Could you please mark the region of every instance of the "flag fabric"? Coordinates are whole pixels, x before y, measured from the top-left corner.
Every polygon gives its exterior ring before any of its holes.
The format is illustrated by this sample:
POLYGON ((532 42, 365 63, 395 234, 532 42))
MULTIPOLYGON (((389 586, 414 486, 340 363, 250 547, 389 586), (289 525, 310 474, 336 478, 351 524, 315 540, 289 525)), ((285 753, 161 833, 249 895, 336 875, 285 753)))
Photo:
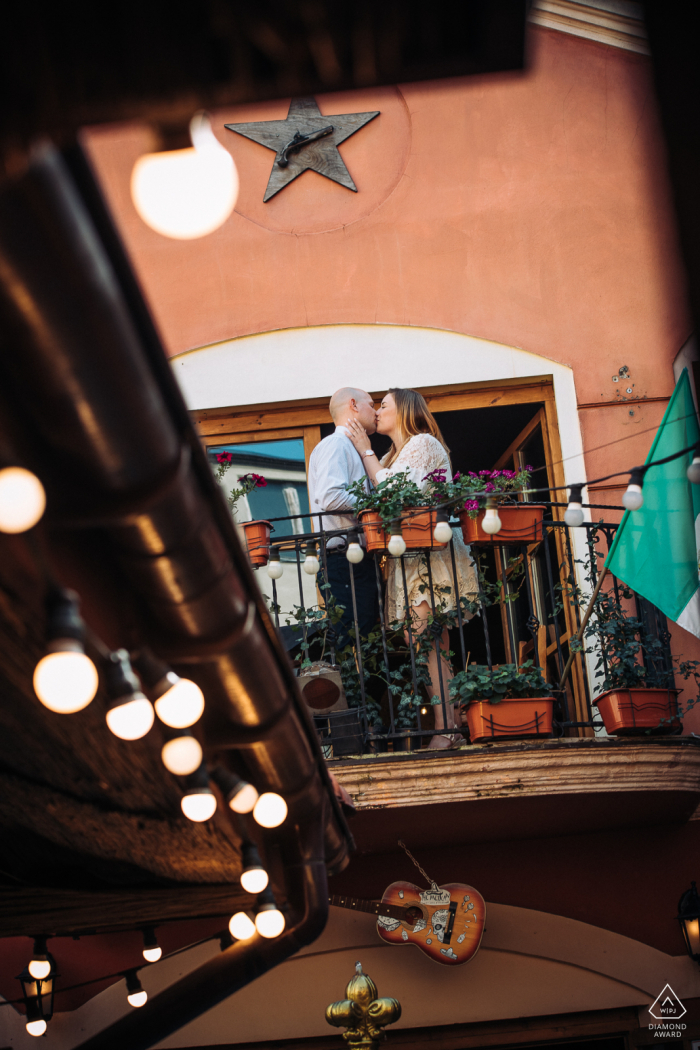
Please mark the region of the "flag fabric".
MULTIPOLYGON (((644 505, 638 510, 625 512, 605 564, 613 574, 660 609, 667 617, 700 638, 700 486, 689 482, 686 472, 693 457, 692 452, 646 471, 643 487, 644 505)), ((700 433, 687 369, 684 369, 677 383, 645 463, 662 459, 699 441, 700 433)))

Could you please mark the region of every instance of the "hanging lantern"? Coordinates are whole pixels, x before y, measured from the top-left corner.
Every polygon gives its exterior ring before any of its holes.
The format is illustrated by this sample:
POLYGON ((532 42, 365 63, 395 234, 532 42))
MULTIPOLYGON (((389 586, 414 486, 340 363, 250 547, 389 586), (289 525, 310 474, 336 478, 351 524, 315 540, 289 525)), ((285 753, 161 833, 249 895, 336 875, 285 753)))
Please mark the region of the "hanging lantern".
POLYGON ((47 958, 51 965, 49 975, 43 979, 33 978, 27 966, 17 978, 20 982, 26 1011, 26 1029, 29 1034, 37 1037, 43 1035, 47 1029, 47 1024, 53 1016, 55 963, 51 955, 47 952, 47 958))
POLYGON ((683 934, 688 954, 696 963, 700 963, 700 900, 695 881, 693 881, 690 888, 680 898, 677 917, 683 934))

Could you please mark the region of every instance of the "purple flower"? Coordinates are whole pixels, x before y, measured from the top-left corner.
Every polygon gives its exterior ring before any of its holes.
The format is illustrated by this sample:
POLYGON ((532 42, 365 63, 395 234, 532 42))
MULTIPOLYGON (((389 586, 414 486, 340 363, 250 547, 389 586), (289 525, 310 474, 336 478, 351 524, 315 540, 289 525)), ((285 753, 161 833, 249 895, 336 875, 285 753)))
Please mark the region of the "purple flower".
POLYGON ((488 482, 485 487, 485 491, 487 492, 491 492, 495 490, 495 486, 492 482, 488 482))
POLYGON ((534 468, 533 467, 532 465, 526 465, 524 469, 529 472, 532 472, 534 468))
POLYGON ((475 472, 471 471, 469 473, 470 478, 471 477, 478 477, 478 476, 475 472))
POLYGON ((466 500, 464 504, 464 510, 477 510, 479 505, 478 504, 478 500, 466 500))
POLYGON ((458 472, 453 476, 453 481, 455 482, 459 480, 461 476, 461 474, 462 473, 458 472))
POLYGON ((437 468, 425 476, 422 480, 425 481, 429 481, 438 484, 446 482, 446 468, 437 468))

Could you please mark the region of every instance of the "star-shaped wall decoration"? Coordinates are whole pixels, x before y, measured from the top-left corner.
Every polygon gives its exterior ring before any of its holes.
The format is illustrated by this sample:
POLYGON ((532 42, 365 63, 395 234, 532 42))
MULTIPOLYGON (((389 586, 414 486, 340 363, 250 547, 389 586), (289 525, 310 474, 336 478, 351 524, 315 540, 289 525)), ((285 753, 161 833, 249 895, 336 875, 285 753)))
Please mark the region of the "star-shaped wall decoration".
POLYGON ((287 119, 224 125, 229 129, 274 151, 276 155, 263 200, 267 201, 306 170, 313 170, 357 193, 357 188, 337 148, 344 141, 378 115, 380 111, 322 116, 314 98, 296 98, 291 101, 287 119))

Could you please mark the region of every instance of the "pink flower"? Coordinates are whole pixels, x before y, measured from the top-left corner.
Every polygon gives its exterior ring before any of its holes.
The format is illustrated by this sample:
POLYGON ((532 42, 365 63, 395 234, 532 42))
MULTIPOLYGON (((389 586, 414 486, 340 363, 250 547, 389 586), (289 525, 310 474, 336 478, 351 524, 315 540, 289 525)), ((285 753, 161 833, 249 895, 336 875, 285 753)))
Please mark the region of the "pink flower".
POLYGON ((267 487, 267 482, 264 476, 253 473, 249 473, 238 478, 238 482, 251 482, 253 487, 267 487))
POLYGON ((524 471, 532 472, 534 468, 533 467, 532 465, 526 465, 524 469, 526 470, 524 471))
POLYGON ((461 474, 462 473, 458 472, 453 476, 453 481, 455 481, 455 482, 459 480, 461 476, 461 474))
POLYGON ((231 463, 233 458, 232 452, 221 452, 216 455, 217 462, 221 464, 226 463, 231 463))
POLYGON ((464 504, 464 510, 478 510, 478 500, 466 500, 464 504))
POLYGON ((487 492, 491 492, 495 490, 495 486, 492 482, 488 482, 485 487, 485 491, 487 492))

